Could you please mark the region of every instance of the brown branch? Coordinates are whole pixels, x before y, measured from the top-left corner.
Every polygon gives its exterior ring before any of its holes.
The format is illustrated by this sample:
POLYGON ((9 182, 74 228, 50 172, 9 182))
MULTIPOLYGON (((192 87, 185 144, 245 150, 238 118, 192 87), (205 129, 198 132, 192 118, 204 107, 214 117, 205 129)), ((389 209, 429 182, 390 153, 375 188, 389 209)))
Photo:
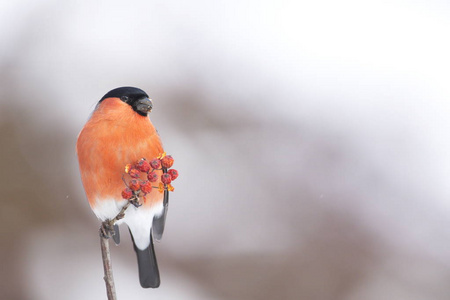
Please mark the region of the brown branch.
POLYGON ((114 229, 114 224, 125 216, 125 212, 128 207, 132 204, 138 207, 139 205, 138 195, 135 194, 122 208, 120 212, 116 216, 116 217, 110 220, 105 220, 102 224, 99 231, 101 248, 103 265, 104 269, 104 277, 107 293, 108 300, 117 300, 114 281, 113 277, 111 257, 110 258, 109 239, 110 237, 115 234, 114 229))
POLYGON ((102 228, 100 231, 100 239, 102 256, 104 271, 104 277, 107 293, 108 300, 117 300, 116 296, 115 287, 112 270, 112 266, 110 254, 109 243, 109 237, 105 237, 102 232, 102 228))

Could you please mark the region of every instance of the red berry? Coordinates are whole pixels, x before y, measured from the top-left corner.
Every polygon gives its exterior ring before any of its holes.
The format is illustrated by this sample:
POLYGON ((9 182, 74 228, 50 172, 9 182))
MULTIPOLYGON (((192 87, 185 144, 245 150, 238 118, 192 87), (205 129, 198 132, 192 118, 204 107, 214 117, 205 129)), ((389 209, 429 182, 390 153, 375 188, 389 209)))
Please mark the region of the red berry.
POLYGON ((161 163, 159 159, 154 159, 150 161, 150 165, 153 169, 157 169, 160 168, 161 163))
POLYGON ((174 159, 169 155, 164 156, 161 160, 161 163, 164 168, 168 168, 172 167, 173 163, 174 163, 174 159))
POLYGON ((140 189, 140 184, 138 180, 136 179, 132 179, 129 184, 129 188, 134 191, 136 191, 140 189))
POLYGON ((139 178, 140 174, 140 171, 138 169, 134 168, 133 168, 129 170, 129 175, 133 178, 139 178))
POLYGON ((167 173, 166 174, 162 174, 161 177, 161 182, 165 184, 170 184, 172 180, 171 177, 171 175, 167 173))
POLYGON ((178 171, 174 169, 170 169, 166 172, 171 176, 171 179, 172 181, 176 179, 178 176, 178 171))
POLYGON ((158 180, 158 176, 156 172, 153 171, 153 172, 148 173, 148 176, 147 177, 150 182, 154 182, 158 180))
POLYGON ((150 182, 148 181, 143 181, 141 184, 141 191, 146 194, 150 193, 152 189, 152 186, 150 182))
POLYGON ((137 163, 136 167, 139 171, 147 173, 150 169, 150 165, 147 160, 143 159, 141 160, 137 163))
POLYGON ((129 199, 133 196, 133 193, 131 189, 129 188, 125 188, 122 192, 122 196, 123 198, 128 200, 129 199))

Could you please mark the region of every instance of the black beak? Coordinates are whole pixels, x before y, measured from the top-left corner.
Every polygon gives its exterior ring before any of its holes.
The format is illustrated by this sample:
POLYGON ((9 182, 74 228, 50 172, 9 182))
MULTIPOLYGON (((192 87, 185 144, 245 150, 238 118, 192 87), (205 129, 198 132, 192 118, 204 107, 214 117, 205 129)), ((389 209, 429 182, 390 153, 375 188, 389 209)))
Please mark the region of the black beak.
POLYGON ((151 112, 153 106, 151 100, 147 98, 143 98, 143 99, 138 100, 135 105, 135 108, 137 112, 141 115, 145 116, 150 112, 151 112))

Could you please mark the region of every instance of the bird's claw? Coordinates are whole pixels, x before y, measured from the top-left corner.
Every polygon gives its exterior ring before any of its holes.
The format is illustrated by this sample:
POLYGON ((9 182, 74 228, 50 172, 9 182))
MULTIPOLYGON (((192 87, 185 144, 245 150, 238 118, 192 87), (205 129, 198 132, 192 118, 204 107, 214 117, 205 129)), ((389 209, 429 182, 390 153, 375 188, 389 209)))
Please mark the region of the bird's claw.
POLYGON ((102 224, 99 231, 100 232, 100 236, 106 239, 108 239, 112 237, 115 233, 114 226, 111 222, 110 220, 105 220, 107 221, 102 222, 102 224))

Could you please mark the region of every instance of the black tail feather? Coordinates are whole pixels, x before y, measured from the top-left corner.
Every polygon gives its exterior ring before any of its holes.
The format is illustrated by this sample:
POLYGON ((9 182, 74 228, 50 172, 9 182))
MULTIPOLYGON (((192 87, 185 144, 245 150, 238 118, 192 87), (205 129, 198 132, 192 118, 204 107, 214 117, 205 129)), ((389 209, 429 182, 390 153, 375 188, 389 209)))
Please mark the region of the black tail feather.
POLYGON ((133 236, 131 234, 135 251, 137 255, 139 274, 140 283, 143 288, 156 288, 160 286, 160 276, 154 249, 153 242, 152 234, 150 234, 150 244, 145 250, 141 250, 136 247, 133 236))

